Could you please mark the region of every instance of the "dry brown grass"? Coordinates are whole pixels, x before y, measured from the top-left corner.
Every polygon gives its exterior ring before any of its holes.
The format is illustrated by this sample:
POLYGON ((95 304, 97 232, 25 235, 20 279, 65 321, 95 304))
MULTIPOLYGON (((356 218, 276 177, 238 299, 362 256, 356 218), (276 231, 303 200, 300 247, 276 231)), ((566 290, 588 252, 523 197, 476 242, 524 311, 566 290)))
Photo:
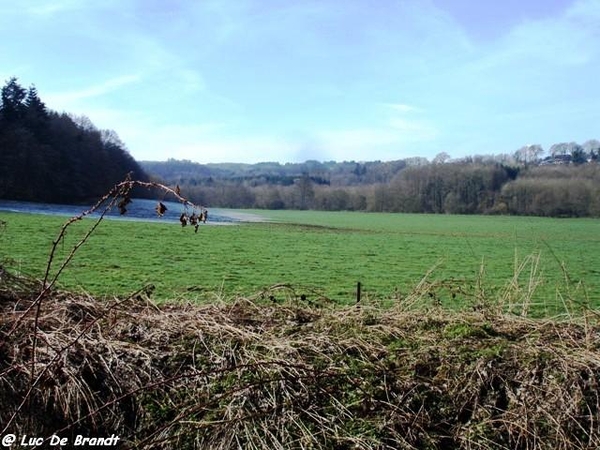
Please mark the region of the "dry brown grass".
POLYGON ((434 306, 424 307, 422 282, 412 295, 386 310, 366 300, 358 307, 310 306, 283 285, 250 297, 210 305, 168 304, 157 307, 148 299, 149 288, 122 299, 99 299, 58 291, 48 292, 38 314, 31 307, 42 285, 0 269, 0 422, 2 434, 109 436, 116 432, 124 442, 119 448, 229 448, 282 449, 290 448, 381 449, 413 448, 476 449, 591 449, 600 447, 600 393, 600 328, 595 314, 563 321, 530 319, 496 312, 448 312, 434 306), (267 301, 271 293, 286 300, 276 305, 267 301), (36 357, 32 362, 34 334, 37 334, 36 357))

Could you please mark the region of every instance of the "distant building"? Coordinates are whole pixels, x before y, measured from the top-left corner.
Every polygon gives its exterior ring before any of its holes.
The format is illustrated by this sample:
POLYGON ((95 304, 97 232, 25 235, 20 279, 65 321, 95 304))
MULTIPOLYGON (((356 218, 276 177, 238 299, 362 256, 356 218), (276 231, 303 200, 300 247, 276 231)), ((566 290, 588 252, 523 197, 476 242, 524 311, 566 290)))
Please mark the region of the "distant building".
POLYGON ((571 164, 572 160, 572 155, 568 154, 558 154, 553 156, 549 156, 543 159, 539 164, 540 166, 547 165, 566 165, 571 164))

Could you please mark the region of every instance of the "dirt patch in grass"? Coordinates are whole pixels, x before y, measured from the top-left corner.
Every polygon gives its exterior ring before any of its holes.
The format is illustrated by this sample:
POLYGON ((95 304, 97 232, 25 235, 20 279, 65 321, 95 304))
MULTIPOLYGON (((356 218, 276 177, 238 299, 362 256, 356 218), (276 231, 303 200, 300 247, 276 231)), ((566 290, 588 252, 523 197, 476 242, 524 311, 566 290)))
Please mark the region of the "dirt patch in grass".
POLYGON ((38 283, 0 270, 0 422, 2 433, 47 437, 104 436, 119 435, 119 448, 207 448, 216 449, 251 448, 412 449, 587 449, 600 447, 600 330, 595 313, 572 321, 534 320, 507 315, 443 311, 439 309, 404 308, 402 303, 385 310, 368 304, 345 308, 313 307, 299 298, 288 298, 284 304, 271 304, 265 294, 210 305, 174 304, 153 305, 148 288, 126 298, 99 299, 55 290, 37 303, 38 283))

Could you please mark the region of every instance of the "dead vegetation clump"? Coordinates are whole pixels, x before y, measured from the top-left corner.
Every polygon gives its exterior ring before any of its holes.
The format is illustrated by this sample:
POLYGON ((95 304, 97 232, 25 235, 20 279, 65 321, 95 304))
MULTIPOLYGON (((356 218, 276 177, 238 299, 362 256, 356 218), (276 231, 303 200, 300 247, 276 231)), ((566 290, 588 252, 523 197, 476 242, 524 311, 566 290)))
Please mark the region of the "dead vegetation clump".
POLYGON ((449 312, 438 308, 382 309, 368 303, 348 308, 311 307, 297 297, 276 305, 256 298, 207 305, 171 304, 156 306, 148 300, 149 288, 122 299, 100 299, 59 291, 47 291, 38 315, 32 307, 40 287, 35 281, 0 271, 0 422, 3 434, 45 436, 120 436, 119 448, 283 449, 287 448, 378 449, 591 449, 600 447, 600 326, 590 319, 578 321, 535 320, 503 314, 449 312))

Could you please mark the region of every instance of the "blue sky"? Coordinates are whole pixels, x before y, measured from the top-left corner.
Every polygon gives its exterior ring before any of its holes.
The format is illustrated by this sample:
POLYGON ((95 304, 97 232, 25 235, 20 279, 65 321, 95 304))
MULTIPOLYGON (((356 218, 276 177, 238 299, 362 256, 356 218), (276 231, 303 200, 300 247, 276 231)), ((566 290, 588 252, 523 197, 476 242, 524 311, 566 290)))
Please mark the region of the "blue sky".
POLYGON ((526 144, 541 144, 547 151, 553 143, 600 138, 600 0, 297 0, 0 0, 0 82, 14 75, 24 87, 34 84, 50 109, 88 116, 99 128, 115 130, 137 160, 189 159, 200 163, 325 160, 391 160, 414 156, 432 157, 444 151, 455 157, 478 154, 511 153, 526 144))

